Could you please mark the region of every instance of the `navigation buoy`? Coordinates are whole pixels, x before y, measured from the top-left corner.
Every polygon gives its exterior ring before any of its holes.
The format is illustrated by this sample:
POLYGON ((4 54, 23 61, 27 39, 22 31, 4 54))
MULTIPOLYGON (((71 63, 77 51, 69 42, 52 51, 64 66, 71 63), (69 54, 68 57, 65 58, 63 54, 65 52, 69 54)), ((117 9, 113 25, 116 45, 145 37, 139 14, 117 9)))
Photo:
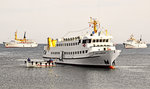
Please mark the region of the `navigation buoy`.
POLYGON ((110 69, 115 69, 115 67, 113 66, 109 66, 110 69))

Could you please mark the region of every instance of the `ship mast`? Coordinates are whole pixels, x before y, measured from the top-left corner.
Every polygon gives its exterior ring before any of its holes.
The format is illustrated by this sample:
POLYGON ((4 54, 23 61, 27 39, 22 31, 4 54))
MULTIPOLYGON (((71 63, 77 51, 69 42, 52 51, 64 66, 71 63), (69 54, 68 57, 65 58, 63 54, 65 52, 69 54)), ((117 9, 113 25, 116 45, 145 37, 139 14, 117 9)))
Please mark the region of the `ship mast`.
POLYGON ((142 41, 142 35, 140 35, 140 41, 142 41))
POLYGON ((15 33, 15 40, 17 40, 17 30, 15 33))
POLYGON ((93 24, 94 28, 94 33, 97 33, 97 26, 98 22, 94 19, 91 17, 90 16, 90 20, 89 24, 93 24))

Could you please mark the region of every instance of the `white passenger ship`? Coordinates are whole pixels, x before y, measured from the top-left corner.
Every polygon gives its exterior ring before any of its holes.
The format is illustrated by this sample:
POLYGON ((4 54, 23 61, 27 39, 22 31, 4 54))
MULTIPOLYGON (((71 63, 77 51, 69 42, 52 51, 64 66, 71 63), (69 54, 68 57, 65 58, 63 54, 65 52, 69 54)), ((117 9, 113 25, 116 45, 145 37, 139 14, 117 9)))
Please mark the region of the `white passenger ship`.
POLYGON ((139 39, 141 40, 136 40, 132 34, 129 39, 127 41, 123 43, 125 48, 147 48, 147 44, 144 42, 142 42, 142 38, 139 39))
POLYGON ((3 42, 3 43, 6 48, 9 48, 20 47, 18 48, 23 47, 36 47, 39 45, 37 43, 32 40, 28 39, 26 39, 26 31, 24 34, 24 38, 22 39, 18 39, 17 36, 17 30, 15 33, 15 40, 11 40, 10 42, 3 42))
POLYGON ((54 40, 50 38, 48 38, 48 46, 45 46, 44 49, 44 53, 43 58, 50 58, 55 59, 56 63, 68 64, 79 65, 99 66, 104 66, 111 67, 115 64, 115 60, 119 55, 121 51, 120 50, 116 50, 115 45, 111 42, 112 36, 107 33, 107 29, 105 32, 101 31, 98 32, 97 29, 100 29, 100 26, 96 20, 96 19, 91 18, 91 22, 88 23, 92 26, 93 31, 89 34, 82 36, 73 37, 67 38, 63 38, 54 40))

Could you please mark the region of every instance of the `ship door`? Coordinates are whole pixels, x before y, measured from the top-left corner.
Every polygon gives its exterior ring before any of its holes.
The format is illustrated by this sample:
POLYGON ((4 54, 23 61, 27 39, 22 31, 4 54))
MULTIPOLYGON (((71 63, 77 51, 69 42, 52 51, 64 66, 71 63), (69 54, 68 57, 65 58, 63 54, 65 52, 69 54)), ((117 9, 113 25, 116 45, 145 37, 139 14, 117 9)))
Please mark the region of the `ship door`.
POLYGON ((63 61, 64 53, 64 51, 61 51, 60 54, 60 61, 63 61))

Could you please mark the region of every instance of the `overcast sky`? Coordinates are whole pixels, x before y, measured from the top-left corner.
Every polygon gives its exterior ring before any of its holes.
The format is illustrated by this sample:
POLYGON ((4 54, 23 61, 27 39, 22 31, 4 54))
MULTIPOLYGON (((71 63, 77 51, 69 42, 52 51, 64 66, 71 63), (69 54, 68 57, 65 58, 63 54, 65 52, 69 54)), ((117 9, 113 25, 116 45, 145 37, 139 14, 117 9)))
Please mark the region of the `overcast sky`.
POLYGON ((128 39, 130 35, 130 34, 134 34, 136 38, 139 38, 141 34, 145 42, 150 43, 150 0, 0 0, 0 43, 14 39, 14 33, 17 29, 18 31, 18 36, 19 38, 23 38, 23 34, 25 30, 27 33, 27 38, 32 39, 38 42, 39 43, 47 43, 47 37, 58 38, 63 37, 67 32, 80 30, 85 28, 88 27, 89 17, 96 17, 100 20, 101 26, 102 26, 107 29, 112 34, 114 43, 121 43, 128 39))

